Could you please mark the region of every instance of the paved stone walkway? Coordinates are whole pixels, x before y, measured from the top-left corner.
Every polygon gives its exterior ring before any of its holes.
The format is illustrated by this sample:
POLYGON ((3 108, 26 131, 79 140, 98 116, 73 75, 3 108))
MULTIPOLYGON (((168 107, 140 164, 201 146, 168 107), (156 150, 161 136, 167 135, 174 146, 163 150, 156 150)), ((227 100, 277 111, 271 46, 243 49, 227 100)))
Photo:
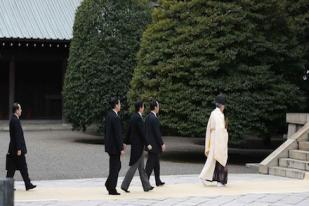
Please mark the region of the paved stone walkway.
MULTIPOLYGON (((163 176, 162 179, 167 183, 162 187, 157 187, 152 191, 146 193, 142 191, 140 180, 136 176, 131 185, 129 194, 123 193, 119 196, 108 196, 104 186, 105 178, 93 179, 41 181, 35 182, 39 187, 35 190, 26 193, 22 182, 16 182, 15 205, 20 206, 82 206, 129 205, 135 205, 139 206, 148 205, 162 205, 166 206, 175 205, 179 206, 190 205, 197 205, 214 206, 212 205, 237 206, 249 205, 258 206, 309 206, 309 180, 297 180, 278 177, 255 174, 230 174, 227 187, 216 187, 215 184, 206 187, 201 184, 196 175, 181 175, 163 176)), ((119 178, 118 186, 121 183, 123 178, 119 178)), ((154 184, 152 178, 150 183, 154 184)))
POLYGON ((25 206, 29 205, 33 206, 37 205, 48 206, 50 205, 55 206, 108 206, 112 205, 127 206, 129 205, 144 206, 150 205, 155 206, 171 206, 173 205, 182 206, 245 206, 251 205, 252 206, 309 206, 309 193, 292 193, 290 194, 253 194, 233 196, 225 196, 203 197, 196 197, 174 198, 150 199, 143 199, 123 200, 97 201, 69 201, 63 202, 57 201, 35 202, 17 202, 16 205, 19 206, 25 206))

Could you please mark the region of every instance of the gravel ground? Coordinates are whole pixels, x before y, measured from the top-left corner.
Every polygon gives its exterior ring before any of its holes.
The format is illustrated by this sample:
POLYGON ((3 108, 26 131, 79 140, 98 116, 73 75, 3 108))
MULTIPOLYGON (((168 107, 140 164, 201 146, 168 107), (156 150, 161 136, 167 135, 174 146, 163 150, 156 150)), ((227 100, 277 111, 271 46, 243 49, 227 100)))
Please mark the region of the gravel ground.
MULTIPOLYGON (((25 134, 28 150, 27 158, 30 177, 35 180, 75 179, 84 178, 99 178, 108 176, 108 155, 104 151, 104 147, 101 137, 74 131, 26 131, 25 134)), ((161 175, 168 175, 198 174, 201 170, 205 160, 203 153, 203 145, 196 144, 197 139, 187 138, 165 137, 165 142, 167 146, 167 151, 161 156, 161 175)), ((4 177, 6 173, 5 168, 5 156, 8 148, 9 138, 8 132, 0 132, 0 176, 4 177)), ((244 163, 246 159, 246 154, 240 157, 234 156, 231 160, 232 164, 229 165, 229 173, 255 173, 254 169, 245 168, 244 163)), ((123 177, 128 167, 130 149, 129 146, 125 155, 122 159, 122 168, 119 175, 123 177)), ((21 179, 20 175, 17 171, 16 179, 19 180, 21 179)))

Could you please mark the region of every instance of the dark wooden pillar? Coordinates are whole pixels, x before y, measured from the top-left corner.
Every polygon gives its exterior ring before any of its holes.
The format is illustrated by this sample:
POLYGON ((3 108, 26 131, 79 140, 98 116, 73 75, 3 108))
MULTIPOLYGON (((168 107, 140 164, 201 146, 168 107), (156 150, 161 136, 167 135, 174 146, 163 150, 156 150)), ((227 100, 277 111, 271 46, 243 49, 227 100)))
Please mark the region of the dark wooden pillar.
POLYGON ((62 62, 62 89, 61 94, 62 110, 62 121, 63 123, 67 122, 65 121, 64 112, 64 106, 63 95, 63 91, 64 83, 65 75, 67 64, 67 59, 65 58, 62 62))
POLYGON ((9 68, 9 119, 12 114, 12 113, 11 109, 13 104, 15 100, 15 72, 16 68, 15 59, 13 56, 10 61, 9 68))

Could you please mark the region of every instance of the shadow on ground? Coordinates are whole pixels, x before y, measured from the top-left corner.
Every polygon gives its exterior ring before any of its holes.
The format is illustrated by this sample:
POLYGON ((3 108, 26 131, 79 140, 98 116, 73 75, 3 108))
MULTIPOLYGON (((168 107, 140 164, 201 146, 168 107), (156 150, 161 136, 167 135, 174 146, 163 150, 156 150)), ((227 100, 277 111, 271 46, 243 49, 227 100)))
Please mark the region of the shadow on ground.
MULTIPOLYGON (((173 162, 182 163, 196 163, 198 164, 206 162, 206 158, 202 152, 186 151, 167 151, 161 156, 161 160, 169 161, 173 162)), ((268 156, 264 154, 249 155, 243 154, 238 154, 232 153, 234 154, 229 154, 228 160, 229 164, 243 165, 247 163, 256 163, 260 162, 265 158, 268 156)))
MULTIPOLYGON (((163 153, 160 160, 178 163, 194 163, 198 164, 206 162, 206 157, 204 156, 203 149, 203 145, 199 145, 201 146, 192 148, 191 145, 198 145, 200 144, 193 141, 192 143, 187 145, 188 148, 181 147, 173 148, 163 153)), ((230 164, 243 165, 247 163, 255 163, 260 162, 272 151, 268 150, 266 151, 262 150, 260 151, 246 150, 230 148, 228 161, 230 164)), ((101 136, 96 138, 85 138, 75 139, 74 142, 84 144, 104 145, 104 140, 101 136)))
POLYGON ((162 154, 161 159, 162 160, 174 162, 183 163, 189 162, 192 163, 200 163, 205 162, 205 158, 201 152, 189 151, 167 151, 162 154))
POLYGON ((88 144, 103 145, 104 145, 104 140, 101 136, 100 138, 98 137, 99 138, 95 138, 89 139, 91 138, 83 139, 75 139, 74 142, 79 143, 88 144))

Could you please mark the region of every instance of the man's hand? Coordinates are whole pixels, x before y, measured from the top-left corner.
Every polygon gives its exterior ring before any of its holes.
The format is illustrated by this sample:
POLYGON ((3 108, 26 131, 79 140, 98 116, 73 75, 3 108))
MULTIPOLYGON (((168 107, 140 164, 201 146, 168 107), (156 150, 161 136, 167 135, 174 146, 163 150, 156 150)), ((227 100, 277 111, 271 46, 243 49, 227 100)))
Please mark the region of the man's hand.
POLYGON ((150 144, 147 146, 148 150, 152 150, 152 146, 150 144))
POLYGON ((21 156, 21 150, 18 150, 17 152, 17 156, 21 156))
POLYGON ((164 143, 161 147, 163 152, 166 150, 166 145, 164 143))
POLYGON ((124 155, 125 153, 125 151, 123 150, 121 150, 121 155, 124 155))

